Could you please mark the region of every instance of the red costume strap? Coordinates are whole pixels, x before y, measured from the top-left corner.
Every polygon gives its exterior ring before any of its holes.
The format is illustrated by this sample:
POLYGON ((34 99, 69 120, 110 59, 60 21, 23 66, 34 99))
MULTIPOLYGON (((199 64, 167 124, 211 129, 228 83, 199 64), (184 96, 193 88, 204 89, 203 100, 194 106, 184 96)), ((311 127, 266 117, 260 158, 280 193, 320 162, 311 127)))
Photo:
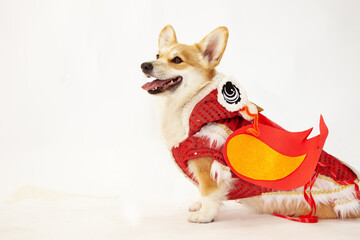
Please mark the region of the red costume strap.
POLYGON ((307 217, 307 214, 304 218, 304 216, 299 216, 299 218, 294 218, 290 216, 287 216, 273 213, 275 214, 272 215, 279 217, 293 221, 297 222, 308 223, 316 223, 318 222, 318 218, 315 216, 311 217, 307 217))
POLYGON ((318 161, 318 167, 316 171, 316 172, 311 179, 304 187, 304 197, 307 202, 310 206, 311 210, 307 215, 299 216, 299 218, 295 218, 291 216, 287 216, 279 214, 272 214, 275 216, 284 218, 293 221, 305 223, 314 223, 318 222, 318 217, 314 216, 316 212, 316 204, 311 193, 312 186, 313 186, 319 174, 319 167, 329 167, 331 170, 331 177, 338 183, 342 185, 354 185, 355 193, 356 197, 360 200, 360 196, 359 187, 355 182, 356 181, 348 180, 338 180, 335 169, 330 165, 327 163, 318 161), (310 190, 309 195, 307 195, 306 190, 310 185, 309 192, 310 190))
POLYGON ((304 197, 306 201, 309 205, 311 210, 308 214, 300 216, 297 218, 291 217, 293 216, 288 216, 274 213, 273 215, 279 217, 287 219, 293 221, 305 223, 317 223, 318 221, 318 217, 314 216, 316 212, 316 204, 312 195, 311 191, 314 184, 319 174, 318 170, 317 170, 310 180, 304 187, 304 197), (309 196, 306 192, 309 187, 309 196))
MULTIPOLYGON (((316 204, 312 195, 311 191, 314 184, 319 174, 317 170, 310 180, 304 187, 304 197, 306 201, 309 205, 311 210, 310 211, 307 215, 303 215, 298 217, 299 218, 295 218, 291 216, 287 216, 279 214, 274 213, 273 215, 275 216, 284 218, 293 221, 305 223, 317 223, 319 218, 313 215, 316 213, 316 204), (309 196, 306 192, 309 187, 309 196)), ((253 127, 254 128, 250 128, 246 131, 257 137, 260 135, 260 131, 258 126, 258 122, 259 118, 258 114, 254 114, 250 112, 248 106, 243 107, 245 108, 240 109, 240 111, 246 111, 246 112, 249 116, 254 118, 253 127)))
POLYGON ((253 128, 250 128, 246 131, 252 134, 257 137, 260 135, 260 131, 258 125, 259 116, 258 114, 254 114, 250 112, 248 106, 246 106, 242 108, 238 111, 245 111, 249 116, 254 118, 253 124, 253 128))

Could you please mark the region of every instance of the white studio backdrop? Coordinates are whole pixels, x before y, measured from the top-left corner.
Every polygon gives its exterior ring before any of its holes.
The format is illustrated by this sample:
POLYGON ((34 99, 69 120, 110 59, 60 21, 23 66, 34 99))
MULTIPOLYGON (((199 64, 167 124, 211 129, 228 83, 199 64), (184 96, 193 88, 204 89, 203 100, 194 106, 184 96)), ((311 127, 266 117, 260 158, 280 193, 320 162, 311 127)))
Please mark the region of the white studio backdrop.
POLYGON ((319 117, 322 113, 330 131, 325 147, 327 151, 360 170, 360 106, 360 1, 185 1, 176 2, 168 1, 54 1, 0 0, 0 201, 9 200, 13 191, 24 184, 69 193, 102 196, 119 196, 120 200, 136 209, 144 203, 159 202, 184 205, 196 197, 196 191, 178 170, 161 140, 155 97, 148 94, 139 87, 146 81, 140 70, 140 63, 156 58, 158 33, 166 24, 173 24, 180 42, 190 44, 200 41, 207 33, 219 26, 227 26, 230 34, 228 45, 218 70, 239 79, 247 90, 250 99, 265 109, 264 114, 290 131, 299 131, 314 127, 317 133, 319 117))

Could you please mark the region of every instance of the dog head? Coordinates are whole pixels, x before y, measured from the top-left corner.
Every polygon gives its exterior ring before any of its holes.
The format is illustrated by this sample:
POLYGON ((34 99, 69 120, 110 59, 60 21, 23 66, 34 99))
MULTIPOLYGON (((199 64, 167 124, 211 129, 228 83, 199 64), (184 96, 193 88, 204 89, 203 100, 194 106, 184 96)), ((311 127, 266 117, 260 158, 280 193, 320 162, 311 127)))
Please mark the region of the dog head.
POLYGON ((171 96, 180 94, 186 98, 197 92, 206 85, 210 83, 216 72, 215 68, 220 62, 226 47, 228 36, 228 31, 226 27, 218 27, 202 39, 200 42, 193 45, 187 45, 178 43, 174 29, 171 25, 167 25, 160 33, 158 42, 159 50, 155 60, 142 63, 141 68, 143 72, 147 77, 156 79, 143 85, 142 88, 152 94, 158 94, 171 96))

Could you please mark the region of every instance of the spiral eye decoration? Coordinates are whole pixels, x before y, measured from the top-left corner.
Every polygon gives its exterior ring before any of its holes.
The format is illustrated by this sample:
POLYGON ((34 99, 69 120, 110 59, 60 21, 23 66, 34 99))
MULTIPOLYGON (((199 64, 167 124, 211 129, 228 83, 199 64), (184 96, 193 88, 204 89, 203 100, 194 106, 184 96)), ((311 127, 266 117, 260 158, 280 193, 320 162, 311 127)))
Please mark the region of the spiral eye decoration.
POLYGON ((236 104, 241 101, 241 96, 239 89, 229 81, 225 84, 223 85, 222 90, 222 94, 226 102, 230 104, 236 104))

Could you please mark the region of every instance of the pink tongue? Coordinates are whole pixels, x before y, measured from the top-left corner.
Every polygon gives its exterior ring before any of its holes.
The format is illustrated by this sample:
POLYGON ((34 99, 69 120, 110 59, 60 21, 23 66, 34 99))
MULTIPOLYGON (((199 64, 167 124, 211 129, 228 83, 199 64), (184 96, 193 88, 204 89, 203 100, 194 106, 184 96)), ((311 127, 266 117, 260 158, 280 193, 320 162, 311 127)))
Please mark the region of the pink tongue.
POLYGON ((147 91, 153 89, 157 87, 159 87, 163 85, 169 81, 165 80, 160 80, 156 79, 156 80, 147 83, 142 86, 142 89, 147 90, 147 91))

